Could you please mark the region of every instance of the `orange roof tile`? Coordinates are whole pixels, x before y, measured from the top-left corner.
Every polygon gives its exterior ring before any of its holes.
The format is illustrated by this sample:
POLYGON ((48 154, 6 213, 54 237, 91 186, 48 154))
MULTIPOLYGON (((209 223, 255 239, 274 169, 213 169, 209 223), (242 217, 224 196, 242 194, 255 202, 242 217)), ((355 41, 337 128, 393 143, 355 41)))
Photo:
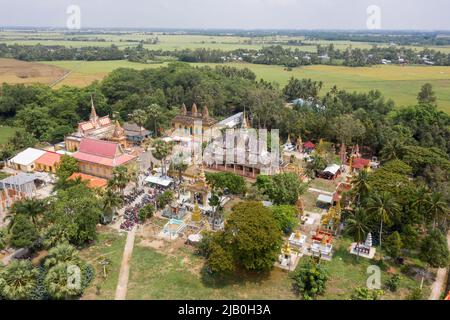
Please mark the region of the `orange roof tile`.
POLYGON ((83 181, 87 181, 88 183, 88 187, 91 188, 102 188, 106 187, 107 183, 107 180, 89 175, 81 173, 73 173, 69 178, 69 180, 75 180, 79 178, 83 181))
POLYGON ((53 166, 58 163, 59 163, 61 158, 61 154, 60 154, 53 152, 48 151, 35 161, 37 162, 35 163, 48 166, 53 166))

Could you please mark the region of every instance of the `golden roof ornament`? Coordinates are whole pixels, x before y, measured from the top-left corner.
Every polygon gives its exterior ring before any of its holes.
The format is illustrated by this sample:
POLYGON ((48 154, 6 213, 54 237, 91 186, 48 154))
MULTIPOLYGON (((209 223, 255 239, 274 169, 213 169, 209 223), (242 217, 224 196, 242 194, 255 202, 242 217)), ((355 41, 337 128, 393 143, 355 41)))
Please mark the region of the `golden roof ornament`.
POLYGON ((206 119, 209 118, 209 111, 207 106, 205 105, 202 109, 202 117, 206 119))
POLYGON ((180 114, 183 115, 187 115, 187 109, 185 104, 183 103, 180 109, 180 114))
POLYGON ((196 104, 194 103, 193 103, 191 111, 192 115, 193 116, 197 116, 198 114, 198 109, 196 104))

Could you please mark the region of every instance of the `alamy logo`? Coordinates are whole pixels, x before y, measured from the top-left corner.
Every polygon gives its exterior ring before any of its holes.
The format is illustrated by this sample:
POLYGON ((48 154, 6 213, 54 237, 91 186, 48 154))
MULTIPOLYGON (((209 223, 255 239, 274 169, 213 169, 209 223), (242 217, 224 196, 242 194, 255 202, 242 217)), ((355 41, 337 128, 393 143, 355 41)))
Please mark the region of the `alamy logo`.
POLYGON ((367 268, 367 274, 370 275, 367 279, 366 284, 367 288, 371 290, 377 290, 381 289, 381 268, 375 265, 372 265, 367 268))
POLYGON ((367 20, 366 25, 369 30, 376 30, 381 29, 381 8, 376 5, 372 5, 367 8, 367 14, 368 16, 367 20))
POLYGON ((67 19, 66 25, 68 29, 73 30, 77 30, 81 29, 81 10, 79 6, 77 5, 69 5, 66 12, 69 16, 67 19))
POLYGON ((67 288, 70 289, 79 290, 81 287, 81 272, 80 268, 76 265, 69 265, 67 268, 67 288))

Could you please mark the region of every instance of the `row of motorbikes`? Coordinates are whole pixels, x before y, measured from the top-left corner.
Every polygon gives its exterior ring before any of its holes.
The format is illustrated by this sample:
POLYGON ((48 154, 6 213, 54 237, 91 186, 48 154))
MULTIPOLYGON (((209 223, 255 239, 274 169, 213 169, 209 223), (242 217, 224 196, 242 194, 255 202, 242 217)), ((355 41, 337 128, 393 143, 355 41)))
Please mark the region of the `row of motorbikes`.
MULTIPOLYGON (((124 220, 119 227, 123 230, 130 231, 135 225, 139 223, 139 210, 145 206, 146 205, 151 203, 155 204, 156 200, 156 195, 160 193, 156 193, 151 195, 149 194, 144 194, 141 201, 137 204, 126 208, 124 214, 124 220)), ((139 192, 139 195, 135 197, 135 199, 144 193, 143 189, 142 192, 139 192)))

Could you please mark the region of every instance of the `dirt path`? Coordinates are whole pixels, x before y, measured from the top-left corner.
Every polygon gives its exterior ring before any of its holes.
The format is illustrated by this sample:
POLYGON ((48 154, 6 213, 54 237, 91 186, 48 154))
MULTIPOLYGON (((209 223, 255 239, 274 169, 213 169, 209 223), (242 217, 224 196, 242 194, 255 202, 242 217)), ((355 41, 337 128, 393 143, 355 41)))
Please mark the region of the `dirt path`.
POLYGON ((126 298, 130 267, 129 263, 131 259, 134 246, 135 237, 137 226, 134 226, 132 230, 128 233, 126 243, 124 249, 122 260, 116 292, 115 296, 115 300, 125 300, 126 298))
MULTIPOLYGON (((431 288, 431 293, 429 299, 430 300, 438 300, 441 298, 442 290, 445 289, 446 283, 447 268, 439 268, 438 270, 436 279, 431 288)), ((447 240, 448 246, 450 249, 450 233, 447 234, 447 240)))

